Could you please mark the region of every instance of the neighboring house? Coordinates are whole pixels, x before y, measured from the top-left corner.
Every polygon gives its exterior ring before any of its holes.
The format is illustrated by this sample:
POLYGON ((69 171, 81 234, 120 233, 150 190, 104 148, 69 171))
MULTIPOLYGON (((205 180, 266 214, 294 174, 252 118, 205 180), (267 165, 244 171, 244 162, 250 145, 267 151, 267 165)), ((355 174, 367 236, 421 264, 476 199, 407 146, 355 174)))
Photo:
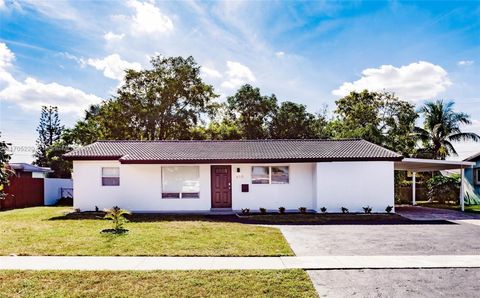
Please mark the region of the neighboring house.
POLYGON ((328 212, 340 212, 340 207, 346 207, 351 211, 362 212, 364 206, 371 206, 374 212, 385 212, 385 207, 394 205, 394 162, 402 160, 401 155, 361 139, 342 140, 256 140, 234 141, 100 141, 63 155, 66 159, 73 160, 74 207, 83 210, 116 206, 138 212, 171 212, 202 211, 249 208, 253 211, 261 207, 273 210, 284 207, 288 210, 296 210, 300 207, 316 210, 326 206, 328 212))
POLYGON ((15 173, 9 177, 9 185, 5 188, 5 192, 7 195, 6 199, 0 201, 0 209, 11 209, 38 206, 44 205, 44 179, 47 173, 51 172, 50 168, 40 167, 26 163, 10 163, 9 166, 15 173))
POLYGON ((46 178, 47 174, 53 171, 50 168, 37 166, 26 163, 10 163, 9 166, 15 173, 9 177, 9 184, 6 188, 7 199, 0 201, 0 209, 10 209, 49 205, 53 205, 62 197, 71 195, 73 192, 73 183, 71 179, 50 178, 46 178))
POLYGON ((475 162, 474 168, 465 169, 465 178, 468 183, 465 188, 465 198, 466 204, 480 204, 480 152, 476 154, 469 157, 464 160, 465 161, 475 162))
POLYGON ((42 178, 46 177, 47 173, 52 172, 51 168, 45 167, 41 167, 33 165, 26 163, 9 163, 10 168, 15 171, 15 176, 18 177, 42 178))

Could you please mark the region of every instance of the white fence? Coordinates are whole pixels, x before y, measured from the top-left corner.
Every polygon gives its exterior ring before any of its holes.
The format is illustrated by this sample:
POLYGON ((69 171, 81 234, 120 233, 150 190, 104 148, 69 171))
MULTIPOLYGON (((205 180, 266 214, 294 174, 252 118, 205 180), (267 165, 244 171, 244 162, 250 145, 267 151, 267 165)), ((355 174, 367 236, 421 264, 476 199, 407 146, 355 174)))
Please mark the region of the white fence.
POLYGON ((44 181, 44 204, 47 205, 54 205, 57 201, 59 199, 62 197, 62 189, 72 189, 73 187, 73 180, 71 179, 49 178, 45 178, 44 181))

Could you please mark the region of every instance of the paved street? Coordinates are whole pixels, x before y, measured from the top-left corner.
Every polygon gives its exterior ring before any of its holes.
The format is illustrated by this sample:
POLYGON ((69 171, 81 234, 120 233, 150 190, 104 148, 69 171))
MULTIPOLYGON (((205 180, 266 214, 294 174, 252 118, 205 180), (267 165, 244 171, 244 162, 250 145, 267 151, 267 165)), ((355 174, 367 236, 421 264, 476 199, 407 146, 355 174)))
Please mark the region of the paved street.
POLYGON ((333 297, 337 298, 344 297, 419 297, 476 297, 480 291, 480 268, 450 268, 448 269, 390 269, 374 270, 370 269, 358 270, 327 270, 307 271, 312 280, 317 291, 321 297, 333 297))

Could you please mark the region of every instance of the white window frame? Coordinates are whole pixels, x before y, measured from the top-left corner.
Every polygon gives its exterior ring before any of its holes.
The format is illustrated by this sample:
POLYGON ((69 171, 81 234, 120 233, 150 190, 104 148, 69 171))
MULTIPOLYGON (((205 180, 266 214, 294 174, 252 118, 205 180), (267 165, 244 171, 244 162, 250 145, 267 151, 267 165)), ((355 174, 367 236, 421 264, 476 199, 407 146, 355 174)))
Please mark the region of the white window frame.
POLYGON ((120 186, 120 167, 116 166, 109 166, 105 167, 101 167, 100 172, 101 170, 101 186, 104 187, 111 187, 120 186), (104 169, 118 169, 118 176, 104 176, 104 169), (118 184, 104 184, 104 179, 102 178, 118 178, 118 184))
POLYGON ((181 192, 183 191, 178 192, 178 197, 168 196, 165 195, 167 194, 176 194, 176 192, 165 192, 164 189, 164 182, 165 168, 175 168, 188 167, 192 167, 197 168, 198 172, 198 183, 200 184, 200 166, 196 165, 192 165, 180 166, 170 165, 172 166, 162 166, 161 169, 161 199, 183 199, 181 200, 189 199, 193 199, 195 200, 200 199, 200 185, 199 186, 198 192, 181 192), (194 196, 190 197, 184 197, 184 194, 194 194, 192 193, 196 193, 198 194, 195 198, 194 196))
POLYGON ((252 185, 286 185, 290 184, 290 165, 253 165, 255 166, 251 166, 251 177, 250 181, 252 185), (277 183, 279 182, 272 183, 272 167, 287 167, 288 169, 288 182, 286 183, 277 183), (253 183, 253 168, 255 167, 264 167, 268 168, 269 174, 269 178, 268 183, 253 183))

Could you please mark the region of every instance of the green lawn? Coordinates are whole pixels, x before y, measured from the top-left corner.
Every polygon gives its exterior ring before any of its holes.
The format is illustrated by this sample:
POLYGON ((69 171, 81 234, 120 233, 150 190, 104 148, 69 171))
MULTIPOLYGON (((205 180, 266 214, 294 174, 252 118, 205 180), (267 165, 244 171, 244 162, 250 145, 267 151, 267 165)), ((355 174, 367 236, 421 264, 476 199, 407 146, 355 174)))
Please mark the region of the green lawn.
POLYGON ((229 271, 152 271, 148 272, 128 271, 0 271, 0 297, 318 297, 307 274, 301 270, 259 270, 229 271))
MULTIPOLYGON (((416 202, 418 206, 422 206, 436 208, 443 209, 447 209, 460 211, 461 209, 462 208, 458 205, 444 204, 437 203, 433 203, 426 201, 420 201, 416 202)), ((480 205, 465 205, 465 212, 478 213, 480 213, 480 205)))
POLYGON ((193 217, 189 218, 181 217, 177 220, 173 217, 168 217, 164 220, 130 222, 125 225, 130 233, 123 235, 100 234, 100 230, 111 227, 111 222, 103 219, 51 219, 61 217, 70 209, 64 207, 37 207, 0 212, 0 255, 95 255, 104 256, 108 255, 135 256, 267 256, 294 255, 279 229, 229 222, 215 222, 203 217, 193 217))

